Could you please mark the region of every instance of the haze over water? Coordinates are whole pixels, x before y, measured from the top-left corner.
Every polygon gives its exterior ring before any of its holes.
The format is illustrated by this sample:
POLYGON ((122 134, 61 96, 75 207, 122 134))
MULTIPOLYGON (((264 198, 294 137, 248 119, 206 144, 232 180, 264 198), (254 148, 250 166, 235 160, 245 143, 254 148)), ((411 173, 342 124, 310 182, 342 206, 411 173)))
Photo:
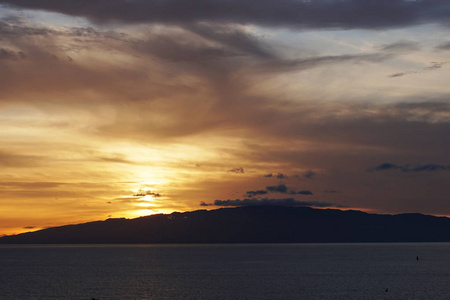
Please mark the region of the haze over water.
POLYGON ((279 244, 181 245, 18 245, 0 246, 0 299, 6 299, 106 299, 447 299, 450 294, 450 243, 431 243, 427 244, 279 244))

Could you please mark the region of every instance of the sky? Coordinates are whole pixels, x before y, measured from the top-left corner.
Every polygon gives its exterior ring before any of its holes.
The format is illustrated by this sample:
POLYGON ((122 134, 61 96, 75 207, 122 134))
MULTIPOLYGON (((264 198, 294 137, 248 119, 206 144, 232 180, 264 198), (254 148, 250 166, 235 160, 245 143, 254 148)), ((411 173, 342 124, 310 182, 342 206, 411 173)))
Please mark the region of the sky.
POLYGON ((278 205, 361 210, 372 213, 419 213, 450 217, 450 36, 450 5, 444 0, 83 0, 0 0, 0 236, 56 226, 113 218, 131 218, 160 213, 252 205, 278 205))

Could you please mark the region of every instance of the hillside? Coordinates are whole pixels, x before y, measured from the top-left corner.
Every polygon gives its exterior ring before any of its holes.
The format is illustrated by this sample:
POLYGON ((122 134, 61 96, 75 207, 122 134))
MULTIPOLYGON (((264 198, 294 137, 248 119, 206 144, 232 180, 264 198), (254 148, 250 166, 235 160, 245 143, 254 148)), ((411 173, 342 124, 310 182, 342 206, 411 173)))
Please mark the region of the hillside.
POLYGON ((360 211, 344 211, 332 209, 315 209, 303 207, 254 206, 252 207, 226 208, 209 211, 201 210, 191 212, 153 215, 134 219, 114 219, 50 228, 38 231, 0 238, 0 244, 27 243, 63 244, 92 243, 309 243, 376 242, 450 242, 450 219, 419 214, 382 215, 365 213, 360 211))

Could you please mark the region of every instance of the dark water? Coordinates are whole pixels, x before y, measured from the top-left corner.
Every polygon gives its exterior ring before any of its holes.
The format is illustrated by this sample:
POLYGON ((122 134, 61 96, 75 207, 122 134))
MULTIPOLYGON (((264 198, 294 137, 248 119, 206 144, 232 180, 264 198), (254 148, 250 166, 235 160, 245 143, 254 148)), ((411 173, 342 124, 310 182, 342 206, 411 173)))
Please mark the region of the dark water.
POLYGON ((29 246, 0 246, 0 299, 90 299, 94 297, 100 300, 107 299, 450 299, 450 243, 436 244, 283 244, 261 245, 161 245, 29 246))

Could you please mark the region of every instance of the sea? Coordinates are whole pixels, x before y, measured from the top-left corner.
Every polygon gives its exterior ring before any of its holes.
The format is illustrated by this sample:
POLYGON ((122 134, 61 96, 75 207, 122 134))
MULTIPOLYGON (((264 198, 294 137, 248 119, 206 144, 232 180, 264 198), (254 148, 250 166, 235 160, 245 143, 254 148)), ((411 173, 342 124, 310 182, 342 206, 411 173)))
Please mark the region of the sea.
POLYGON ((362 244, 207 244, 171 245, 0 245, 0 299, 84 299, 89 300, 126 299, 292 299, 450 299, 450 243, 366 243, 362 244))

